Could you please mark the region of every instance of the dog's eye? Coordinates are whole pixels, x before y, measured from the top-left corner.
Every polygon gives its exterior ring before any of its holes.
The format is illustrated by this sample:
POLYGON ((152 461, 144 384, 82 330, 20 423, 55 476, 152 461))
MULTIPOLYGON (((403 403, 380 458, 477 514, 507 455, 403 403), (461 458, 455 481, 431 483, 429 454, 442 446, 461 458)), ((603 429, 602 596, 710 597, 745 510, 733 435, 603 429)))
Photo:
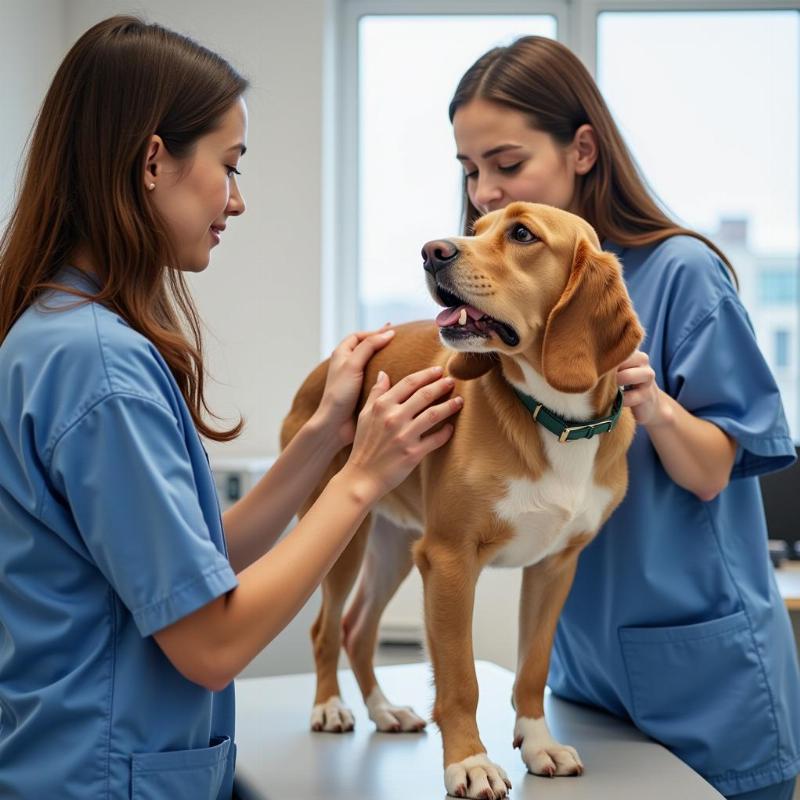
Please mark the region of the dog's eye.
POLYGON ((516 241, 524 243, 528 243, 536 241, 537 237, 529 230, 525 226, 518 224, 511 229, 511 238, 516 241))

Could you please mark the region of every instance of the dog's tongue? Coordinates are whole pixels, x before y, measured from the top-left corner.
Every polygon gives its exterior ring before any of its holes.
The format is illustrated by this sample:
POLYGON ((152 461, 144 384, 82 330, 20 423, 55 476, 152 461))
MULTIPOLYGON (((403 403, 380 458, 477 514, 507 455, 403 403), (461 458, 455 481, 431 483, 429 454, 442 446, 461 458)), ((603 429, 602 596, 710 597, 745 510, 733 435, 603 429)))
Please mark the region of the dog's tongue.
POLYGON ((468 317, 473 320, 477 320, 483 317, 484 313, 468 305, 460 305, 445 309, 439 313, 436 319, 436 323, 441 327, 445 327, 453 325, 457 323, 462 311, 466 311, 468 317))

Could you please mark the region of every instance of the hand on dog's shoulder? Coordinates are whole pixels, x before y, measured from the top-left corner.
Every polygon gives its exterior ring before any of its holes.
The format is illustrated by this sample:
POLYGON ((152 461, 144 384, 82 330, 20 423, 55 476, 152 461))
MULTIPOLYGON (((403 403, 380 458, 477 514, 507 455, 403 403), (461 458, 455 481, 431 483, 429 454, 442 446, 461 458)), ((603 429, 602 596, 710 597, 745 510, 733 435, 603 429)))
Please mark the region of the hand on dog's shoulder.
POLYGON ((420 320, 394 326, 396 331, 395 339, 371 359, 365 377, 365 387, 370 386, 379 369, 387 373, 393 385, 405 376, 421 369, 438 364, 444 367, 446 374, 458 380, 467 381, 481 377, 500 364, 498 356, 493 353, 456 352, 444 346, 440 339, 438 327, 433 321, 420 320))

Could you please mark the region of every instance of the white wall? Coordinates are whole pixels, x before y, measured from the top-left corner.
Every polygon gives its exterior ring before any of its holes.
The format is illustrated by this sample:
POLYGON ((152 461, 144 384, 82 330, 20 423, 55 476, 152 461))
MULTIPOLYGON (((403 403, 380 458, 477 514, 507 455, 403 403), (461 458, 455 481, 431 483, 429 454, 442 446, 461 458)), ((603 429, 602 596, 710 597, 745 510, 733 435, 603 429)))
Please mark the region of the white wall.
POLYGON ((43 0, 0 0, 0 145, 0 228, 2 228, 12 205, 18 168, 25 144, 41 102, 62 56, 62 47, 64 23, 61 4, 43 0))
POLYGON ((251 79, 249 151, 242 162, 242 186, 249 213, 231 222, 222 247, 215 249, 209 270, 191 281, 201 314, 208 326, 207 341, 209 372, 217 380, 208 387, 211 409, 231 419, 243 413, 248 425, 239 440, 225 446, 209 443, 210 455, 259 456, 276 453, 280 423, 303 376, 319 361, 322 230, 323 33, 330 29, 331 1, 269 2, 234 0, 223 7, 208 0, 166 0, 136 3, 117 0, 0 0, 0 108, 0 214, 4 219, 11 208, 17 170, 23 147, 51 78, 70 45, 92 24, 115 13, 136 13, 190 35, 224 55, 251 79))
POLYGON ((248 209, 243 217, 231 220, 222 245, 214 250, 209 269, 192 279, 192 287, 208 331, 205 340, 209 357, 209 371, 216 382, 209 386, 210 408, 231 420, 241 413, 248 424, 241 438, 227 445, 209 444, 210 455, 259 456, 276 453, 280 423, 303 376, 319 361, 322 194, 321 190, 323 38, 328 12, 327 0, 303 0, 299 2, 266 2, 235 0, 223 6, 210 0, 164 0, 134 3, 117 0, 64 0, 66 41, 71 43, 91 24, 115 13, 133 12, 187 34, 223 55, 250 79, 248 152, 241 162, 241 186, 248 209))

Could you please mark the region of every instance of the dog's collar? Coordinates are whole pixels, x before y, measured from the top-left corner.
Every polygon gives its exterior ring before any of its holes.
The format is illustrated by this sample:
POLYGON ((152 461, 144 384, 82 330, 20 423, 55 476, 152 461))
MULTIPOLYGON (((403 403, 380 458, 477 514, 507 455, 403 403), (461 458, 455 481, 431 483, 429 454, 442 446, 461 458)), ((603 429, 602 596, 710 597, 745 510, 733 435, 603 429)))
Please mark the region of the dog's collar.
POLYGON ((562 443, 579 439, 591 439, 594 435, 611 431, 615 426, 620 416, 623 405, 623 391, 618 390, 610 415, 602 419, 585 422, 566 421, 532 397, 514 388, 515 392, 521 401, 531 413, 534 420, 554 434, 562 443))

